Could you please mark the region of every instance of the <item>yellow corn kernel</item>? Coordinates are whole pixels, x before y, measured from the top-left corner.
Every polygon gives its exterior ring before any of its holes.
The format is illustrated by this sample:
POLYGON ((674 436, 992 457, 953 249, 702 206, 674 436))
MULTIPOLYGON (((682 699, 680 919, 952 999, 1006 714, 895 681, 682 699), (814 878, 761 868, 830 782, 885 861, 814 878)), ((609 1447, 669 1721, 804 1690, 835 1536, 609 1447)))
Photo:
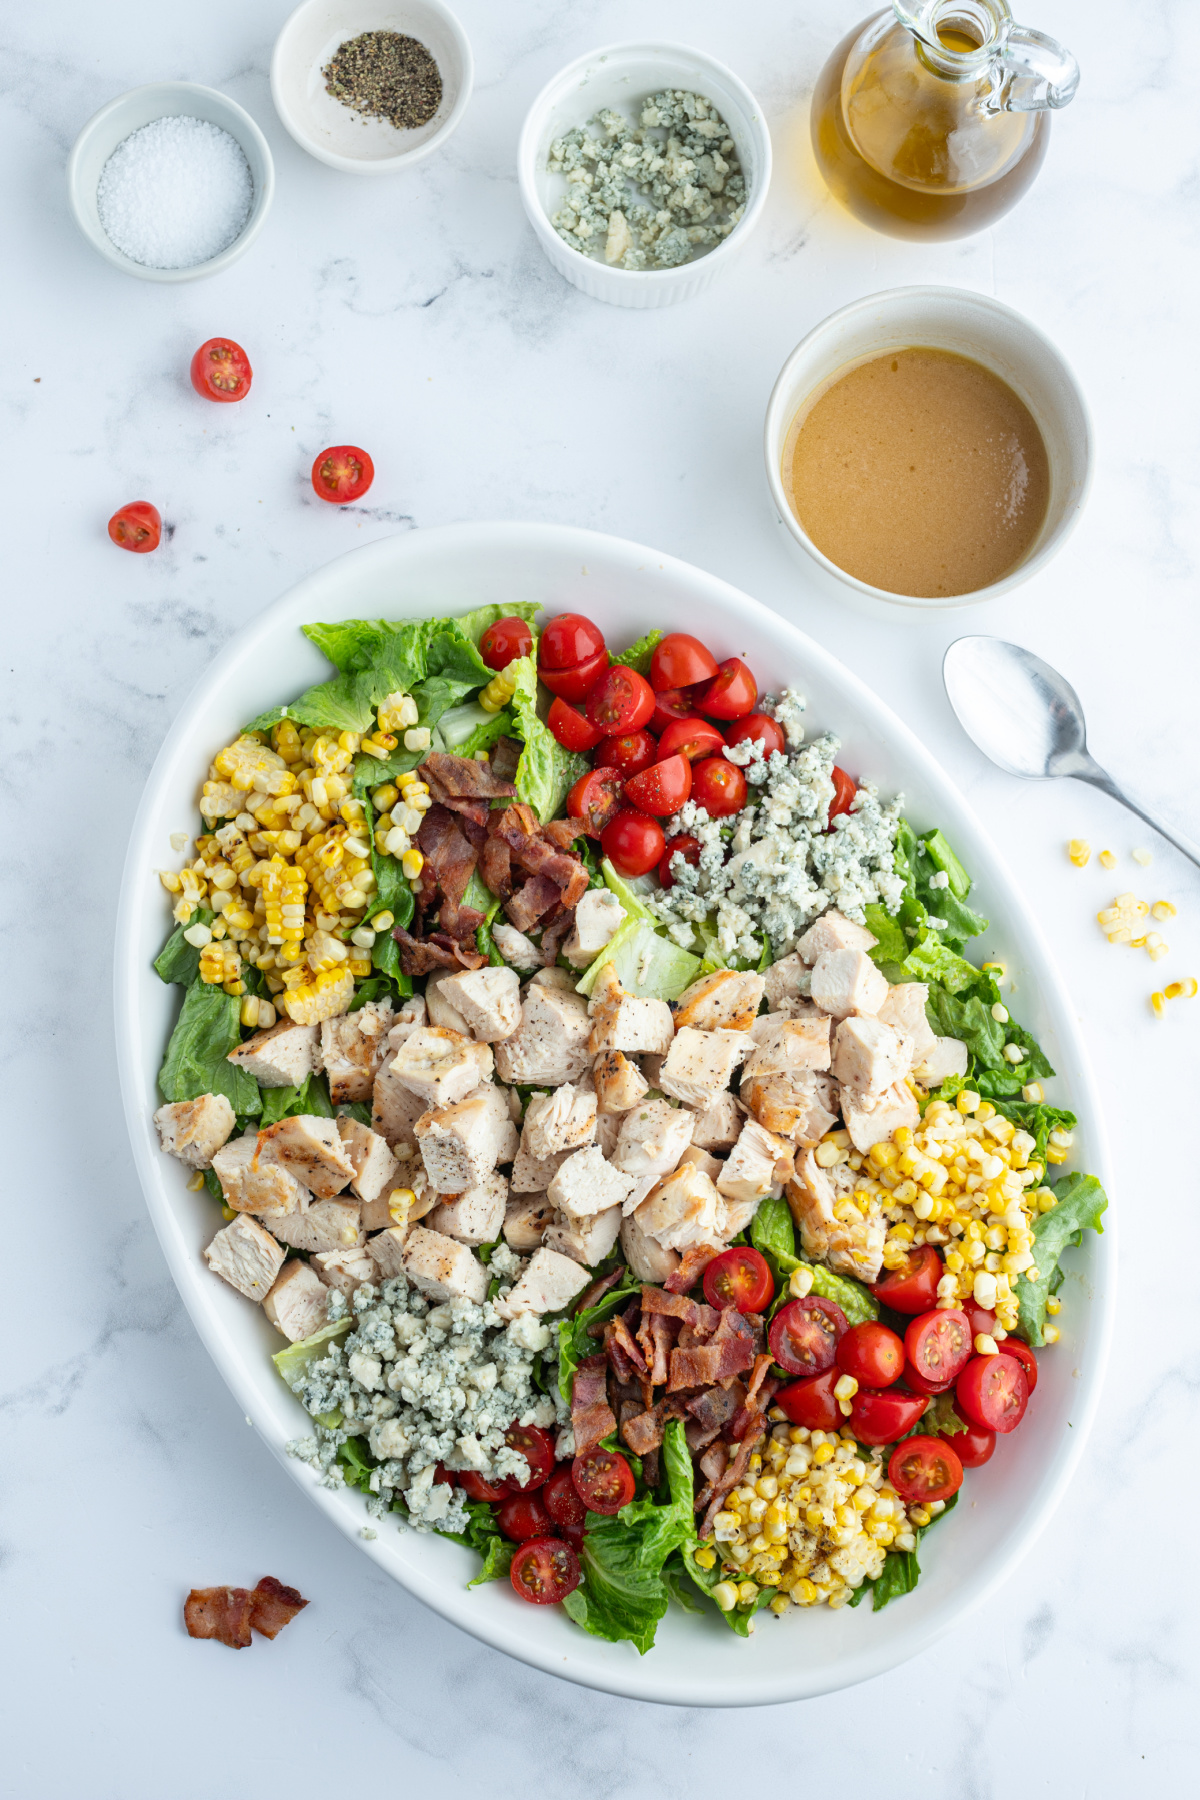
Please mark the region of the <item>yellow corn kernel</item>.
MULTIPOLYGON (((1150 997, 1150 1005, 1156 1017, 1163 1018, 1165 1011, 1166 995, 1161 992, 1153 992, 1150 997)), ((1055 1161, 1054 1153, 1047 1151, 1047 1161, 1055 1161)))
POLYGON ((1190 977, 1183 980, 1170 983, 1164 990, 1166 998, 1171 999, 1196 997, 1198 986, 1196 979, 1190 977))
POLYGON ((1091 845, 1086 839, 1074 838, 1068 841, 1067 850, 1069 859, 1074 866, 1082 868, 1086 866, 1090 858, 1091 852, 1091 845))
POLYGON ((1160 900, 1151 906, 1151 911, 1154 918, 1160 921, 1165 921, 1178 915, 1176 907, 1170 901, 1160 900))
POLYGON ((1115 866, 1117 860, 1115 854, 1108 850, 1104 850, 1099 855, 1099 860, 1102 866, 1106 868, 1111 868, 1115 866))
POLYGON ((283 1001, 284 1010, 295 1023, 306 1025, 320 1023, 345 1011, 353 995, 354 977, 348 969, 339 964, 336 968, 327 969, 313 975, 311 981, 302 980, 286 991, 283 1001))
POLYGON ((402 855, 401 866, 404 875, 411 882, 419 877, 424 866, 424 857, 421 851, 415 848, 411 848, 402 855))
POLYGON ((204 1189, 205 1185, 205 1179, 204 1172, 197 1170, 188 1180, 186 1184, 187 1190, 191 1192, 198 1192, 204 1189))
POLYGON ((1059 1341, 1061 1334, 1059 1328, 1051 1323, 1043 1326, 1042 1332, 1043 1342, 1047 1344, 1054 1344, 1059 1341))

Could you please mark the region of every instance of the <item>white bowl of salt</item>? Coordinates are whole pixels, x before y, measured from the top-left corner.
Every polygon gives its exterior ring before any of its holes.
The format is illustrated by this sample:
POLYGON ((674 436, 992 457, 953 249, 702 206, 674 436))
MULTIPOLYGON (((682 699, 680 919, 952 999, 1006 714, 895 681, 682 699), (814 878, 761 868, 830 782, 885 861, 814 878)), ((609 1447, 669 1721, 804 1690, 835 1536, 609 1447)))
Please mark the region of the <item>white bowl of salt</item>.
POLYGON ((68 191, 72 212, 84 236, 107 261, 128 273, 150 281, 179 282, 216 274, 244 254, 261 230, 273 197, 275 168, 263 132, 240 106, 216 90, 183 81, 148 84, 119 96, 95 114, 79 134, 67 164, 68 191))

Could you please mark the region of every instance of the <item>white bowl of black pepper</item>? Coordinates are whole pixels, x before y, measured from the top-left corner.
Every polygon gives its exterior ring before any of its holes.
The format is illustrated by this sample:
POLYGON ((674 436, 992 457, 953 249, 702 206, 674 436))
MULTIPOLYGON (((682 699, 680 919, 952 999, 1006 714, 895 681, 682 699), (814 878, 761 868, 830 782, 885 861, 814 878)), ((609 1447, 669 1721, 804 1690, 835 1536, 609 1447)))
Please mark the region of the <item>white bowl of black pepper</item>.
POLYGON ((305 0, 288 18, 275 44, 271 68, 272 97, 283 125, 302 148, 331 167, 354 174, 388 174, 412 165, 439 147, 457 126, 468 104, 473 84, 473 59, 466 35, 452 12, 439 0, 305 0))

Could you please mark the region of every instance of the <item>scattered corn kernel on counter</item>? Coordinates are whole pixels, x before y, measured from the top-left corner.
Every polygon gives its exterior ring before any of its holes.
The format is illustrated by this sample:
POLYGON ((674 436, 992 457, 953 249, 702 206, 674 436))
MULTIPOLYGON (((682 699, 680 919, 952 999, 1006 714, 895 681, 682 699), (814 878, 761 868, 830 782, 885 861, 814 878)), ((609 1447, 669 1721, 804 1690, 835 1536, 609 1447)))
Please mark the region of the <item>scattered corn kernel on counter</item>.
POLYGON ((807 732, 802 695, 760 696, 753 671, 683 633, 651 634, 615 656, 591 619, 559 613, 538 633, 534 604, 429 621, 354 621, 305 629, 336 667, 332 678, 262 715, 216 754, 199 789, 195 856, 160 879, 174 899, 174 928, 154 967, 183 997, 160 1075, 159 1137, 221 1211, 205 1255, 214 1274, 263 1310, 283 1341, 274 1361, 310 1421, 289 1447, 325 1484, 362 1490, 368 1538, 386 1524, 448 1536, 479 1554, 477 1581, 506 1579, 516 1602, 559 1604, 584 1631, 648 1651, 671 1597, 748 1635, 758 1612, 890 1602, 916 1585, 920 1541, 1023 1418, 1037 1384, 1037 1351, 1058 1341, 1063 1253, 1100 1225, 1106 1197, 1093 1177, 1068 1171, 1074 1116, 1045 1096, 1054 1070, 1004 1000, 1005 968, 962 954, 986 928, 952 846, 837 765, 837 739, 807 732))

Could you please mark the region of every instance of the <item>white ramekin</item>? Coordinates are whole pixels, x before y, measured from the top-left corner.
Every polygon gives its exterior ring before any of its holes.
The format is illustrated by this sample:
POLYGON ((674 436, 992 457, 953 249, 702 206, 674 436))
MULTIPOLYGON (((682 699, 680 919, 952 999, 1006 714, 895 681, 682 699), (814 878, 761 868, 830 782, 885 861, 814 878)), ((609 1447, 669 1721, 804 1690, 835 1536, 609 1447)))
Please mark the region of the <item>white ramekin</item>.
POLYGON ((455 15, 439 0, 303 0, 281 28, 271 59, 271 92, 278 115, 292 138, 312 156, 343 172, 372 175, 395 173, 421 160, 445 142, 463 117, 473 89, 473 60, 469 42, 455 15), (401 131, 382 119, 364 119, 326 92, 323 70, 342 43, 368 31, 389 30, 419 39, 436 61, 443 84, 442 99, 433 117, 424 126, 401 131))
POLYGON ((991 602, 1034 575, 1056 554, 1079 519, 1091 481, 1093 429, 1080 385, 1060 352, 1036 327, 1010 307, 979 293, 939 286, 913 286, 869 295, 828 316, 804 338, 782 367, 767 408, 764 437, 767 481, 780 523, 801 560, 826 593, 880 619, 925 623, 938 614, 991 602), (850 367, 891 350, 915 346, 939 348, 971 357, 1000 376, 1029 408, 1043 435, 1049 459, 1050 495, 1043 527, 1025 559, 1000 580, 973 592, 939 599, 906 596, 879 589, 843 571, 814 545, 790 507, 783 481, 782 460, 789 431, 799 411, 850 367))
POLYGON ((274 166, 266 139, 250 115, 233 100, 213 89, 187 82, 151 83, 122 94, 98 111, 84 126, 73 147, 67 165, 68 196, 74 218, 85 238, 110 264, 142 279, 162 283, 184 282, 216 274, 241 257, 260 233, 274 194, 274 166), (112 152, 134 131, 162 117, 188 116, 210 122, 234 136, 248 160, 254 187, 254 199, 248 219, 237 239, 218 255, 191 267, 159 270, 138 263, 119 250, 106 233, 99 217, 97 194, 101 173, 112 152))
POLYGON ((745 84, 725 65, 702 52, 677 43, 617 43, 590 52, 561 70, 540 92, 526 116, 518 147, 518 177, 523 204, 542 249, 559 274, 594 299, 635 308, 658 307, 689 299, 709 286, 746 244, 765 204, 772 167, 771 139, 760 105, 745 84), (666 270, 632 271, 608 266, 573 249, 559 235, 549 220, 566 188, 562 177, 549 174, 546 165, 550 142, 573 128, 584 126, 603 107, 628 113, 633 102, 667 88, 695 91, 714 103, 729 127, 747 183, 746 210, 740 222, 722 243, 691 262, 666 270))

